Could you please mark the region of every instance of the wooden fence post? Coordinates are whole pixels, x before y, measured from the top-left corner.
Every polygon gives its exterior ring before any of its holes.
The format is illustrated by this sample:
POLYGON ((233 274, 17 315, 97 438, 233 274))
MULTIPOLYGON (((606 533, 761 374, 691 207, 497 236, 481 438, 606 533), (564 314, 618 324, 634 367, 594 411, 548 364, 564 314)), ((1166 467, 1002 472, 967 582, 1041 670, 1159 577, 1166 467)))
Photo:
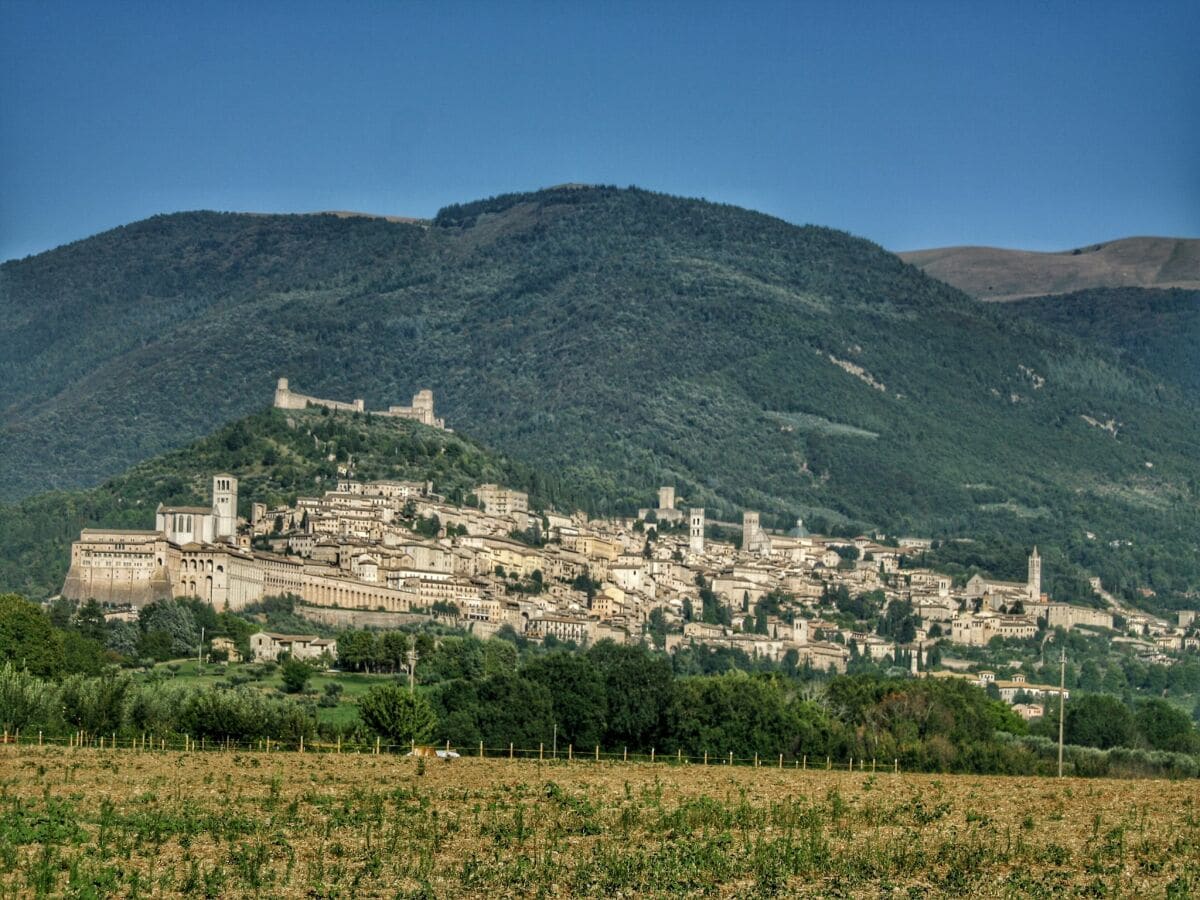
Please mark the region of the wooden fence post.
POLYGON ((655 748, 652 747, 650 757, 650 761, 653 763, 655 760, 655 748))
POLYGON ((539 743, 539 761, 544 761, 544 743, 539 743))
POLYGON ((573 760, 573 745, 568 743, 568 760, 569 762, 573 760))
POLYGON ((623 762, 627 762, 628 760, 628 750, 626 746, 623 750, 623 762))
POLYGON ((595 747, 595 761, 599 763, 600 757, 600 749, 598 743, 595 747))
POLYGON ((514 758, 514 744, 510 741, 509 754, 509 759, 511 762, 514 758))
POLYGON ((677 748, 677 764, 682 764, 682 753, 681 748, 677 748))
POLYGON ((299 741, 299 752, 302 753, 304 752, 304 738, 301 734, 299 741))
POLYGON ((782 769, 783 767, 783 753, 779 754, 779 768, 782 769))
POLYGON ((733 766, 734 756, 732 749, 729 753, 729 765, 733 766))
POLYGON ((708 765, 708 754, 707 750, 705 750, 703 756, 703 765, 706 766, 708 765))
POLYGON ((341 737, 340 732, 337 736, 336 745, 336 753, 340 755, 341 751, 341 737))
POLYGON ((479 746, 479 756, 481 759, 484 758, 484 743, 481 738, 479 746))

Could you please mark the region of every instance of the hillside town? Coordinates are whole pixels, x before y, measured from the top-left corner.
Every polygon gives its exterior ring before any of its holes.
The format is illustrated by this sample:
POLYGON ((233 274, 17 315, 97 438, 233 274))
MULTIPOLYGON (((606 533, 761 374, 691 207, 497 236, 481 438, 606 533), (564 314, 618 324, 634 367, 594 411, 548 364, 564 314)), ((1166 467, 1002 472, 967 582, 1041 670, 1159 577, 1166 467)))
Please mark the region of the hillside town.
MULTIPOLYGON (((744 511, 741 523, 711 522, 702 508, 679 506, 673 486, 659 488, 656 504, 628 518, 597 518, 530 508, 527 494, 495 484, 480 484, 462 506, 448 503, 429 482, 340 480, 331 490, 278 508, 251 501, 249 519, 238 518, 238 481, 222 472, 212 478, 212 506, 158 506, 153 530, 85 529, 73 545, 63 597, 135 609, 164 597, 197 597, 218 609, 238 611, 272 596, 293 595, 299 615, 331 627, 389 628, 430 618, 447 621, 486 637, 506 627, 532 641, 555 640, 583 645, 609 639, 620 643, 650 641, 656 628, 668 653, 684 646, 735 647, 753 658, 781 661, 791 652, 797 665, 842 673, 855 655, 924 673, 937 643, 986 648, 995 638, 1033 638, 1043 627, 1103 630, 1147 660, 1167 663, 1180 651, 1200 649, 1196 614, 1183 612, 1175 624, 1147 615, 1056 602, 1042 590, 1042 561, 1035 547, 1029 555, 1026 582, 1003 582, 976 576, 962 584, 916 563, 931 541, 919 538, 828 537, 807 534, 800 523, 787 534, 765 530, 756 511, 744 511), (866 598, 893 627, 886 637, 854 619, 854 598, 866 598)), ((311 658, 337 648, 312 636, 266 635, 255 644, 255 654, 271 659, 286 651, 311 658)), ((1058 687, 1013 681, 995 684, 1003 699, 1023 701, 1030 716, 1042 714, 1035 702, 1058 687)), ((986 686, 987 672, 962 675, 986 686)))

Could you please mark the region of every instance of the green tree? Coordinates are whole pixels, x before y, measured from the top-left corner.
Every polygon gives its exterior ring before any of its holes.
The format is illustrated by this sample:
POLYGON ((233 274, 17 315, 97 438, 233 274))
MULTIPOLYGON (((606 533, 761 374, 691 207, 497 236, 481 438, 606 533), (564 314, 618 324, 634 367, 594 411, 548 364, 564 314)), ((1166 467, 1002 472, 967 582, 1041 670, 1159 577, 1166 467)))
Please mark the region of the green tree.
POLYGON ((662 655, 653 654, 642 646, 619 645, 607 640, 595 644, 586 654, 604 677, 606 697, 606 737, 604 743, 612 747, 625 746, 638 749, 649 749, 660 734, 666 709, 670 701, 673 675, 670 662, 662 655))
POLYGON ((62 634, 54 629, 45 613, 34 604, 16 594, 0 595, 0 662, 11 662, 35 675, 50 676, 60 673, 64 666, 64 648, 62 634))
POLYGON ((348 630, 338 635, 337 640, 338 663, 341 668, 351 671, 372 671, 381 659, 379 639, 374 633, 362 630, 348 630))
POLYGON ((54 727, 61 710, 58 693, 53 684, 35 676, 27 671, 19 669, 9 661, 0 666, 0 726, 9 733, 40 728, 49 730, 54 727))
POLYGON ((561 652, 555 652, 531 659, 521 670, 521 676, 545 687, 549 693, 552 701, 552 713, 562 741, 580 748, 593 747, 604 739, 606 700, 604 679, 591 660, 584 655, 561 652))
POLYGON ((91 734, 110 734, 121 730, 124 722, 124 710, 127 698, 135 689, 130 675, 113 673, 100 677, 86 677, 78 674, 67 677, 61 685, 61 700, 66 722, 91 734))
POLYGON ((540 743, 551 744, 554 722, 553 692, 542 684, 517 675, 501 675, 491 676, 479 684, 477 716, 479 736, 489 747, 504 747, 513 742, 517 747, 534 748, 540 743))
POLYGON ((170 655, 165 658, 192 656, 197 655, 200 636, 198 625, 190 605, 180 600, 161 600, 143 607, 139 614, 139 622, 145 636, 157 633, 166 635, 170 655))
POLYGON ((359 699, 359 716, 364 725, 370 730, 393 744, 404 746, 411 743, 422 744, 429 740, 437 725, 437 719, 428 701, 421 694, 411 693, 396 684, 382 684, 372 688, 359 699))
POLYGON ((138 627, 133 622, 115 621, 109 625, 105 643, 106 648, 124 657, 131 658, 136 657, 140 633, 138 627))
POLYGON ((1158 750, 1192 753, 1199 749, 1196 732, 1186 712, 1163 700, 1156 698, 1139 700, 1135 710, 1135 720, 1138 732, 1151 748, 1158 750))
POLYGON ((72 627, 82 635, 102 645, 106 642, 107 626, 102 607, 92 598, 80 606, 72 621, 72 627))
POLYGON ((647 627, 647 631, 651 636, 653 643, 656 648, 661 650, 665 647, 667 630, 667 624, 665 614, 662 607, 656 607, 651 610, 648 618, 647 627))
POLYGON ((1137 732, 1133 715, 1121 700, 1108 694, 1091 694, 1069 699, 1066 704, 1065 735, 1069 743, 1106 749, 1116 746, 1132 746, 1137 732))
POLYGON ((280 670, 284 693, 295 694, 303 693, 313 671, 311 665, 307 662, 288 655, 282 662, 280 670))

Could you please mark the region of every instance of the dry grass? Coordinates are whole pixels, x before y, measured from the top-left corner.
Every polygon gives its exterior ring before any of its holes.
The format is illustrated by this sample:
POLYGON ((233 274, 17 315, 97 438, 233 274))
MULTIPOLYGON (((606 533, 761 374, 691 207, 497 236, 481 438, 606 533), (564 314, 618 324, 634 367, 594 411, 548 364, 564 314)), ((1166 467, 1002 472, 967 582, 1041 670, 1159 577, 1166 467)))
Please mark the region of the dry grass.
POLYGON ((381 756, 238 753, 149 753, 2 747, 0 753, 0 885, 6 895, 99 896, 643 896, 688 894, 716 896, 1049 895, 1190 896, 1200 890, 1200 792, 1194 782, 1134 781, 907 775, 588 762, 548 763, 463 759, 447 763, 381 756))

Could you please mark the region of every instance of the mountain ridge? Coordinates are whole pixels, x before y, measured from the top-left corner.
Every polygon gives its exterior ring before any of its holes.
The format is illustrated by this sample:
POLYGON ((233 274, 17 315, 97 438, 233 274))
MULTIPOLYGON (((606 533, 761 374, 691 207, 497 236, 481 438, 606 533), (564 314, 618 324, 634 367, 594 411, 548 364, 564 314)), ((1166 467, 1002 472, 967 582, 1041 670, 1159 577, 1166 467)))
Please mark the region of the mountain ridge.
POLYGON ((968 245, 899 252, 902 259, 979 299, 998 302, 1068 293, 1086 289, 1127 287, 1200 289, 1200 239, 1144 236, 1117 239, 1067 250, 1050 252, 968 245))

